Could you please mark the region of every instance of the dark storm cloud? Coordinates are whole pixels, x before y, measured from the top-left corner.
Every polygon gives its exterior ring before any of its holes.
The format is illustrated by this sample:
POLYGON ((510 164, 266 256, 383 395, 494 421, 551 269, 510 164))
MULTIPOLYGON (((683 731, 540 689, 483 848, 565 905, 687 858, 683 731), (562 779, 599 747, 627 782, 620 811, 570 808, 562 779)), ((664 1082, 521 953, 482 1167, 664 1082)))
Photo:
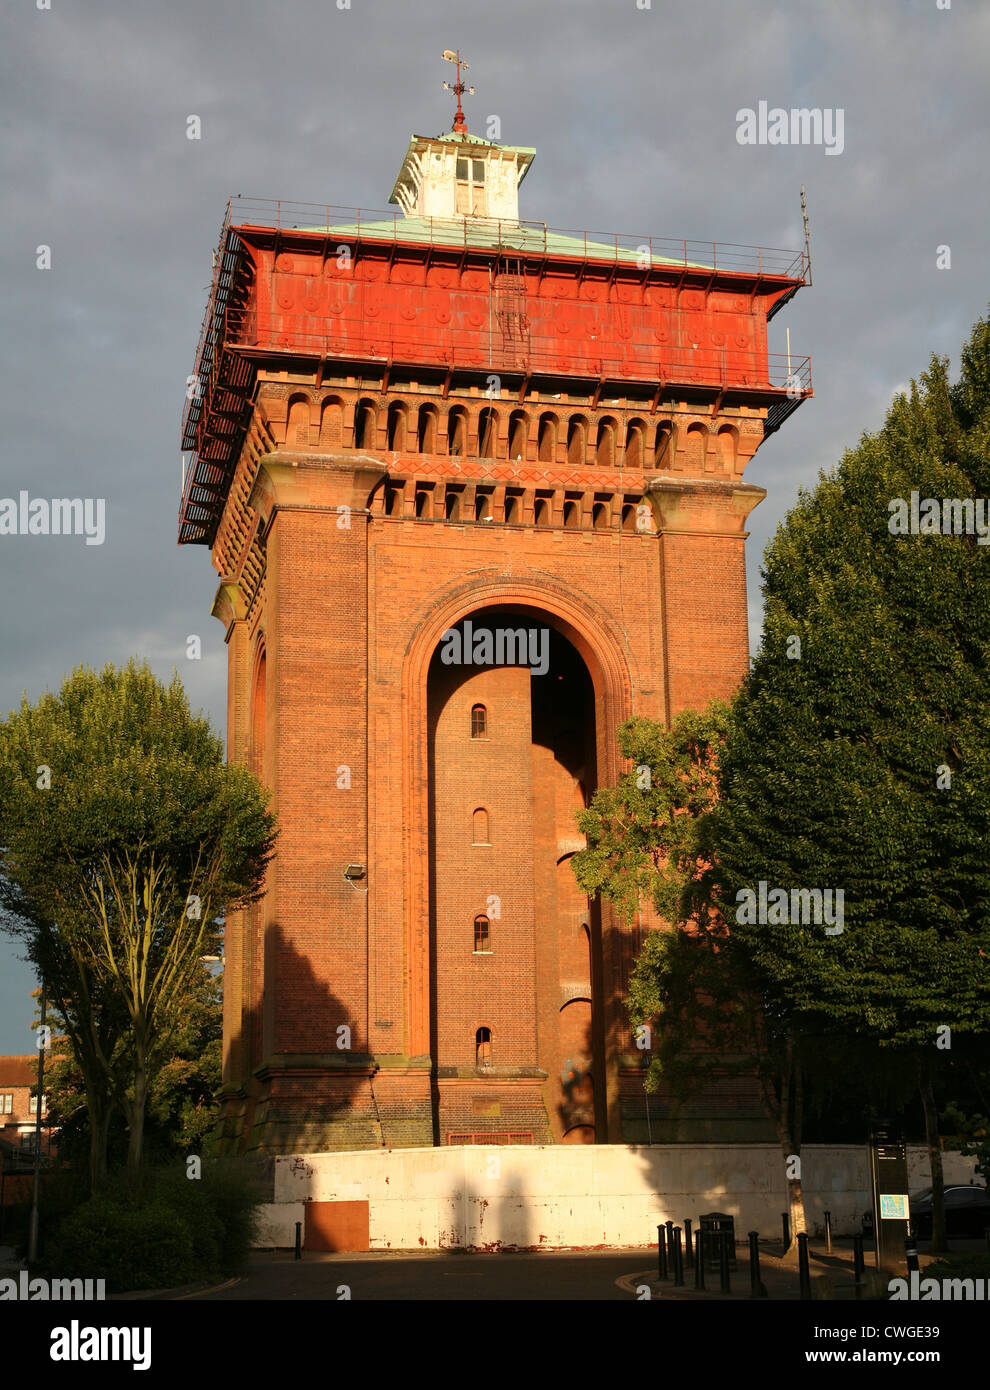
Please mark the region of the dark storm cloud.
MULTIPOLYGON (((410 133, 440 133, 452 120, 441 49, 461 46, 479 94, 465 101, 473 130, 497 114, 504 141, 537 146, 537 160, 522 190, 522 215, 562 227, 800 247, 799 185, 808 186, 815 282, 771 325, 771 348, 812 355, 816 394, 760 452, 746 476, 770 492, 750 521, 751 624, 759 629, 758 560, 764 544, 797 492, 882 418, 892 392, 925 367, 931 350, 953 355, 986 302, 985 76, 990 48, 990 13, 934 3, 661 3, 642 10, 633 0, 508 0, 462 3, 396 0, 284 0, 279 4, 137 0, 35 9, 27 0, 5 12, 2 275, 8 327, 0 344, 5 400, 1 495, 105 497, 107 541, 89 548, 79 537, 0 537, 5 614, 0 706, 57 685, 72 666, 145 655, 163 677, 177 665, 193 700, 223 728, 225 652, 220 625, 208 615, 217 580, 204 549, 175 546, 180 468, 178 424, 224 206, 230 193, 383 208, 410 133), (845 151, 829 158, 821 147, 741 147, 736 141, 736 110, 759 103, 845 110, 845 151), (203 636, 203 660, 185 660, 188 634, 203 636), (937 245, 952 246, 952 271, 935 270, 937 245), (52 246, 52 270, 34 269, 37 245, 52 246), (187 116, 202 118, 202 140, 186 140, 187 116)), ((30 978, 0 943, 0 1050, 25 1050, 30 978)))

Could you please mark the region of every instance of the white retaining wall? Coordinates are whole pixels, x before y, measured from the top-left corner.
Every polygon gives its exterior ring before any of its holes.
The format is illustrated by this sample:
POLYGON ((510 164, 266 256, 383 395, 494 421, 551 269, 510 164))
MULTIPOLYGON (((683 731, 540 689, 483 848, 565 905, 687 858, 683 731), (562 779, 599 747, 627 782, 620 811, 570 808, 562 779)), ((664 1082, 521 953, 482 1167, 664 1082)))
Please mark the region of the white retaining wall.
MULTIPOLYGON (((701 1145, 475 1146, 380 1150, 279 1157, 275 1161, 275 1202, 264 1207, 258 1246, 291 1246, 306 1201, 368 1201, 371 1249, 642 1247, 656 1241, 656 1224, 671 1218, 677 1225, 711 1210, 734 1215, 737 1240, 755 1228, 764 1237, 778 1236, 786 1203, 783 1159, 778 1145, 701 1145)), ((809 1231, 822 1226, 824 1209, 830 1209, 835 1234, 858 1233, 863 1212, 870 1206, 868 1155, 865 1145, 806 1145, 802 1151, 802 1178, 809 1231)), ((908 1146, 909 1191, 914 1193, 931 1183, 926 1148, 908 1146)), ((945 1152, 945 1182, 970 1182, 976 1161, 945 1152)))

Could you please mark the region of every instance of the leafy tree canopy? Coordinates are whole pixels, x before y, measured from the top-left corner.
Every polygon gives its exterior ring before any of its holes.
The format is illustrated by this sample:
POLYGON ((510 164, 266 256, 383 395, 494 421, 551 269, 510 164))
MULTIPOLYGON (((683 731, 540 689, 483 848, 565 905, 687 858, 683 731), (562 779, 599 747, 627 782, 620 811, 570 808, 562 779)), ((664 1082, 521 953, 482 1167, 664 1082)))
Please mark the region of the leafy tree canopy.
POLYGON ((990 548, 975 534, 891 534, 892 500, 929 499, 962 501, 990 497, 990 325, 981 320, 962 355, 962 380, 950 388, 947 363, 935 357, 920 382, 894 401, 882 430, 863 439, 787 516, 765 556, 766 623, 762 647, 735 708, 722 767, 722 799, 716 813, 719 878, 726 901, 763 879, 770 887, 840 889, 844 892, 844 931, 827 937, 821 927, 763 924, 734 928, 748 936, 755 960, 777 981, 782 996, 804 1013, 871 1035, 881 1046, 933 1046, 941 1024, 960 1031, 990 1031, 990 738, 990 688, 990 548))

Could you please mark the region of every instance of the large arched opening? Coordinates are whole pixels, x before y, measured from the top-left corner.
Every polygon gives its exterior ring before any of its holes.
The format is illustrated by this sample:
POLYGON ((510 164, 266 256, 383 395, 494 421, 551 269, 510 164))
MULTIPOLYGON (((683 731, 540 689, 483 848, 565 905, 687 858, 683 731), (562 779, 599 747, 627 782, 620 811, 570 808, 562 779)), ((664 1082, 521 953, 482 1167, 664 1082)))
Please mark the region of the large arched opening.
POLYGON ((522 1141, 542 1142, 548 1125, 556 1143, 606 1140, 600 913, 579 889, 569 860, 584 843, 574 816, 589 800, 598 781, 599 743, 595 682, 586 662, 555 616, 523 605, 497 604, 477 608, 448 628, 435 643, 427 673, 430 1052, 435 1065, 434 1128, 437 1143, 470 1132, 510 1130, 522 1141), (491 808, 486 836, 477 835, 477 807, 491 808), (486 1028, 485 1067, 479 1069, 477 1037, 486 1028))

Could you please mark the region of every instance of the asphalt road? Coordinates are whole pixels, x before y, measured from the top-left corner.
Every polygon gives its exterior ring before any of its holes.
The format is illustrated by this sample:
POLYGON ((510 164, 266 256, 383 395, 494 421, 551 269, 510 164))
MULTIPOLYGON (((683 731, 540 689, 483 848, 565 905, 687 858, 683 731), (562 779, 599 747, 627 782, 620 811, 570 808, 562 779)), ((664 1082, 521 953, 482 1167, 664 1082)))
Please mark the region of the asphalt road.
POLYGON ((337 1300, 348 1295, 352 1300, 455 1301, 618 1300, 633 1301, 636 1296, 616 1286, 616 1278, 656 1265, 656 1252, 630 1250, 619 1253, 609 1252, 468 1255, 406 1252, 335 1255, 305 1254, 299 1262, 287 1253, 253 1255, 249 1275, 214 1289, 183 1295, 186 1300, 337 1300))

